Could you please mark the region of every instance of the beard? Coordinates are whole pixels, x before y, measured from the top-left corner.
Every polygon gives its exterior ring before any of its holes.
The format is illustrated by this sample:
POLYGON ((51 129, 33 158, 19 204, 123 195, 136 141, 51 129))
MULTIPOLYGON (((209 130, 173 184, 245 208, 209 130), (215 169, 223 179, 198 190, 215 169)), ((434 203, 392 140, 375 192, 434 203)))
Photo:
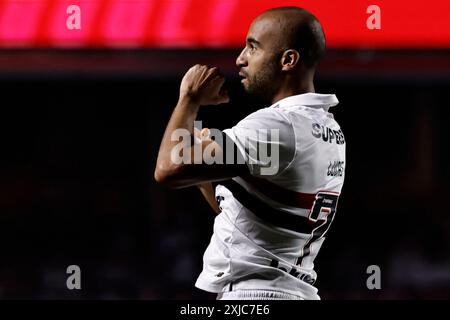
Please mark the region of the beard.
POLYGON ((267 65, 259 71, 251 75, 247 75, 246 80, 244 83, 244 88, 247 94, 256 99, 268 103, 270 103, 273 97, 278 90, 280 83, 275 79, 278 79, 278 72, 276 64, 267 65))

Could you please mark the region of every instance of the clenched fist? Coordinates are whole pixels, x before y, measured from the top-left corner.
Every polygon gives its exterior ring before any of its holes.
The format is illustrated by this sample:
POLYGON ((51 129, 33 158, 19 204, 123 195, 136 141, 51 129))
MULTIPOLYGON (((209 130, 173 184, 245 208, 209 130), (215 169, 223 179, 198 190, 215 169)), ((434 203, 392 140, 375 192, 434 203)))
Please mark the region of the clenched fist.
POLYGON ((213 67, 211 68, 207 66, 197 64, 189 69, 182 79, 180 87, 180 99, 188 98, 200 105, 215 105, 229 102, 229 97, 227 91, 222 88, 225 81, 225 79, 219 72, 218 67, 213 67))

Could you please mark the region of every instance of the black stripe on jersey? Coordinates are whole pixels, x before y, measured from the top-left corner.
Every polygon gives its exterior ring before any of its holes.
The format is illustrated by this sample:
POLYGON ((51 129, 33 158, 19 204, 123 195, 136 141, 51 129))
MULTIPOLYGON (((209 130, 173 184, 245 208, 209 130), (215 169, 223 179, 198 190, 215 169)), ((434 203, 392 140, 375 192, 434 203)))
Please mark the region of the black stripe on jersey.
POLYGON ((299 257, 297 259, 296 265, 301 266, 303 261, 303 258, 307 257, 310 253, 311 244, 315 242, 317 239, 321 237, 328 228, 330 223, 325 223, 323 224, 313 231, 313 235, 307 242, 304 246, 303 248, 302 255, 299 257))
POLYGON ((219 181, 218 184, 222 185, 232 192, 233 196, 245 207, 261 219, 274 225, 283 228, 293 231, 306 234, 311 234, 315 229, 319 229, 322 225, 326 223, 326 220, 311 221, 308 217, 299 216, 283 211, 272 208, 268 205, 249 193, 245 188, 233 180, 219 181))

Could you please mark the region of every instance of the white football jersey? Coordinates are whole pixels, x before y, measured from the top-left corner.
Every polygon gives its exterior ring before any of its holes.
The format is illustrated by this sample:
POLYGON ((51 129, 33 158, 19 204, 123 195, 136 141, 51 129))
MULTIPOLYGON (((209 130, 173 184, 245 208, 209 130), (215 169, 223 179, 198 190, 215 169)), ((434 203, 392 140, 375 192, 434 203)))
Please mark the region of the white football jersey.
POLYGON ((328 108, 339 104, 335 95, 308 93, 286 98, 267 108, 261 109, 249 115, 232 128, 223 131, 235 144, 244 158, 251 174, 219 182, 215 190, 221 212, 215 219, 213 235, 204 255, 204 266, 195 287, 211 292, 239 289, 276 290, 299 296, 304 299, 319 299, 314 283, 317 276, 314 270, 314 260, 320 249, 334 216, 344 180, 345 162, 345 140, 341 130, 328 108))

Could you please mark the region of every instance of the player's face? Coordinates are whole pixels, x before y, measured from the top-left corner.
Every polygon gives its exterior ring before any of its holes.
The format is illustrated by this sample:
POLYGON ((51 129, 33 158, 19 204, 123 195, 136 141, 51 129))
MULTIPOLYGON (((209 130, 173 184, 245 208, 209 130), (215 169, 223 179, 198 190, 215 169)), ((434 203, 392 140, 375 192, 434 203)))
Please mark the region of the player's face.
POLYGON ((253 23, 248 31, 245 48, 242 51, 236 61, 236 65, 240 68, 239 74, 242 79, 241 81, 247 93, 262 99, 270 100, 277 90, 280 84, 278 80, 281 72, 277 57, 277 52, 275 49, 277 41, 273 41, 277 35, 274 32, 274 21, 269 18, 257 18, 253 23))

